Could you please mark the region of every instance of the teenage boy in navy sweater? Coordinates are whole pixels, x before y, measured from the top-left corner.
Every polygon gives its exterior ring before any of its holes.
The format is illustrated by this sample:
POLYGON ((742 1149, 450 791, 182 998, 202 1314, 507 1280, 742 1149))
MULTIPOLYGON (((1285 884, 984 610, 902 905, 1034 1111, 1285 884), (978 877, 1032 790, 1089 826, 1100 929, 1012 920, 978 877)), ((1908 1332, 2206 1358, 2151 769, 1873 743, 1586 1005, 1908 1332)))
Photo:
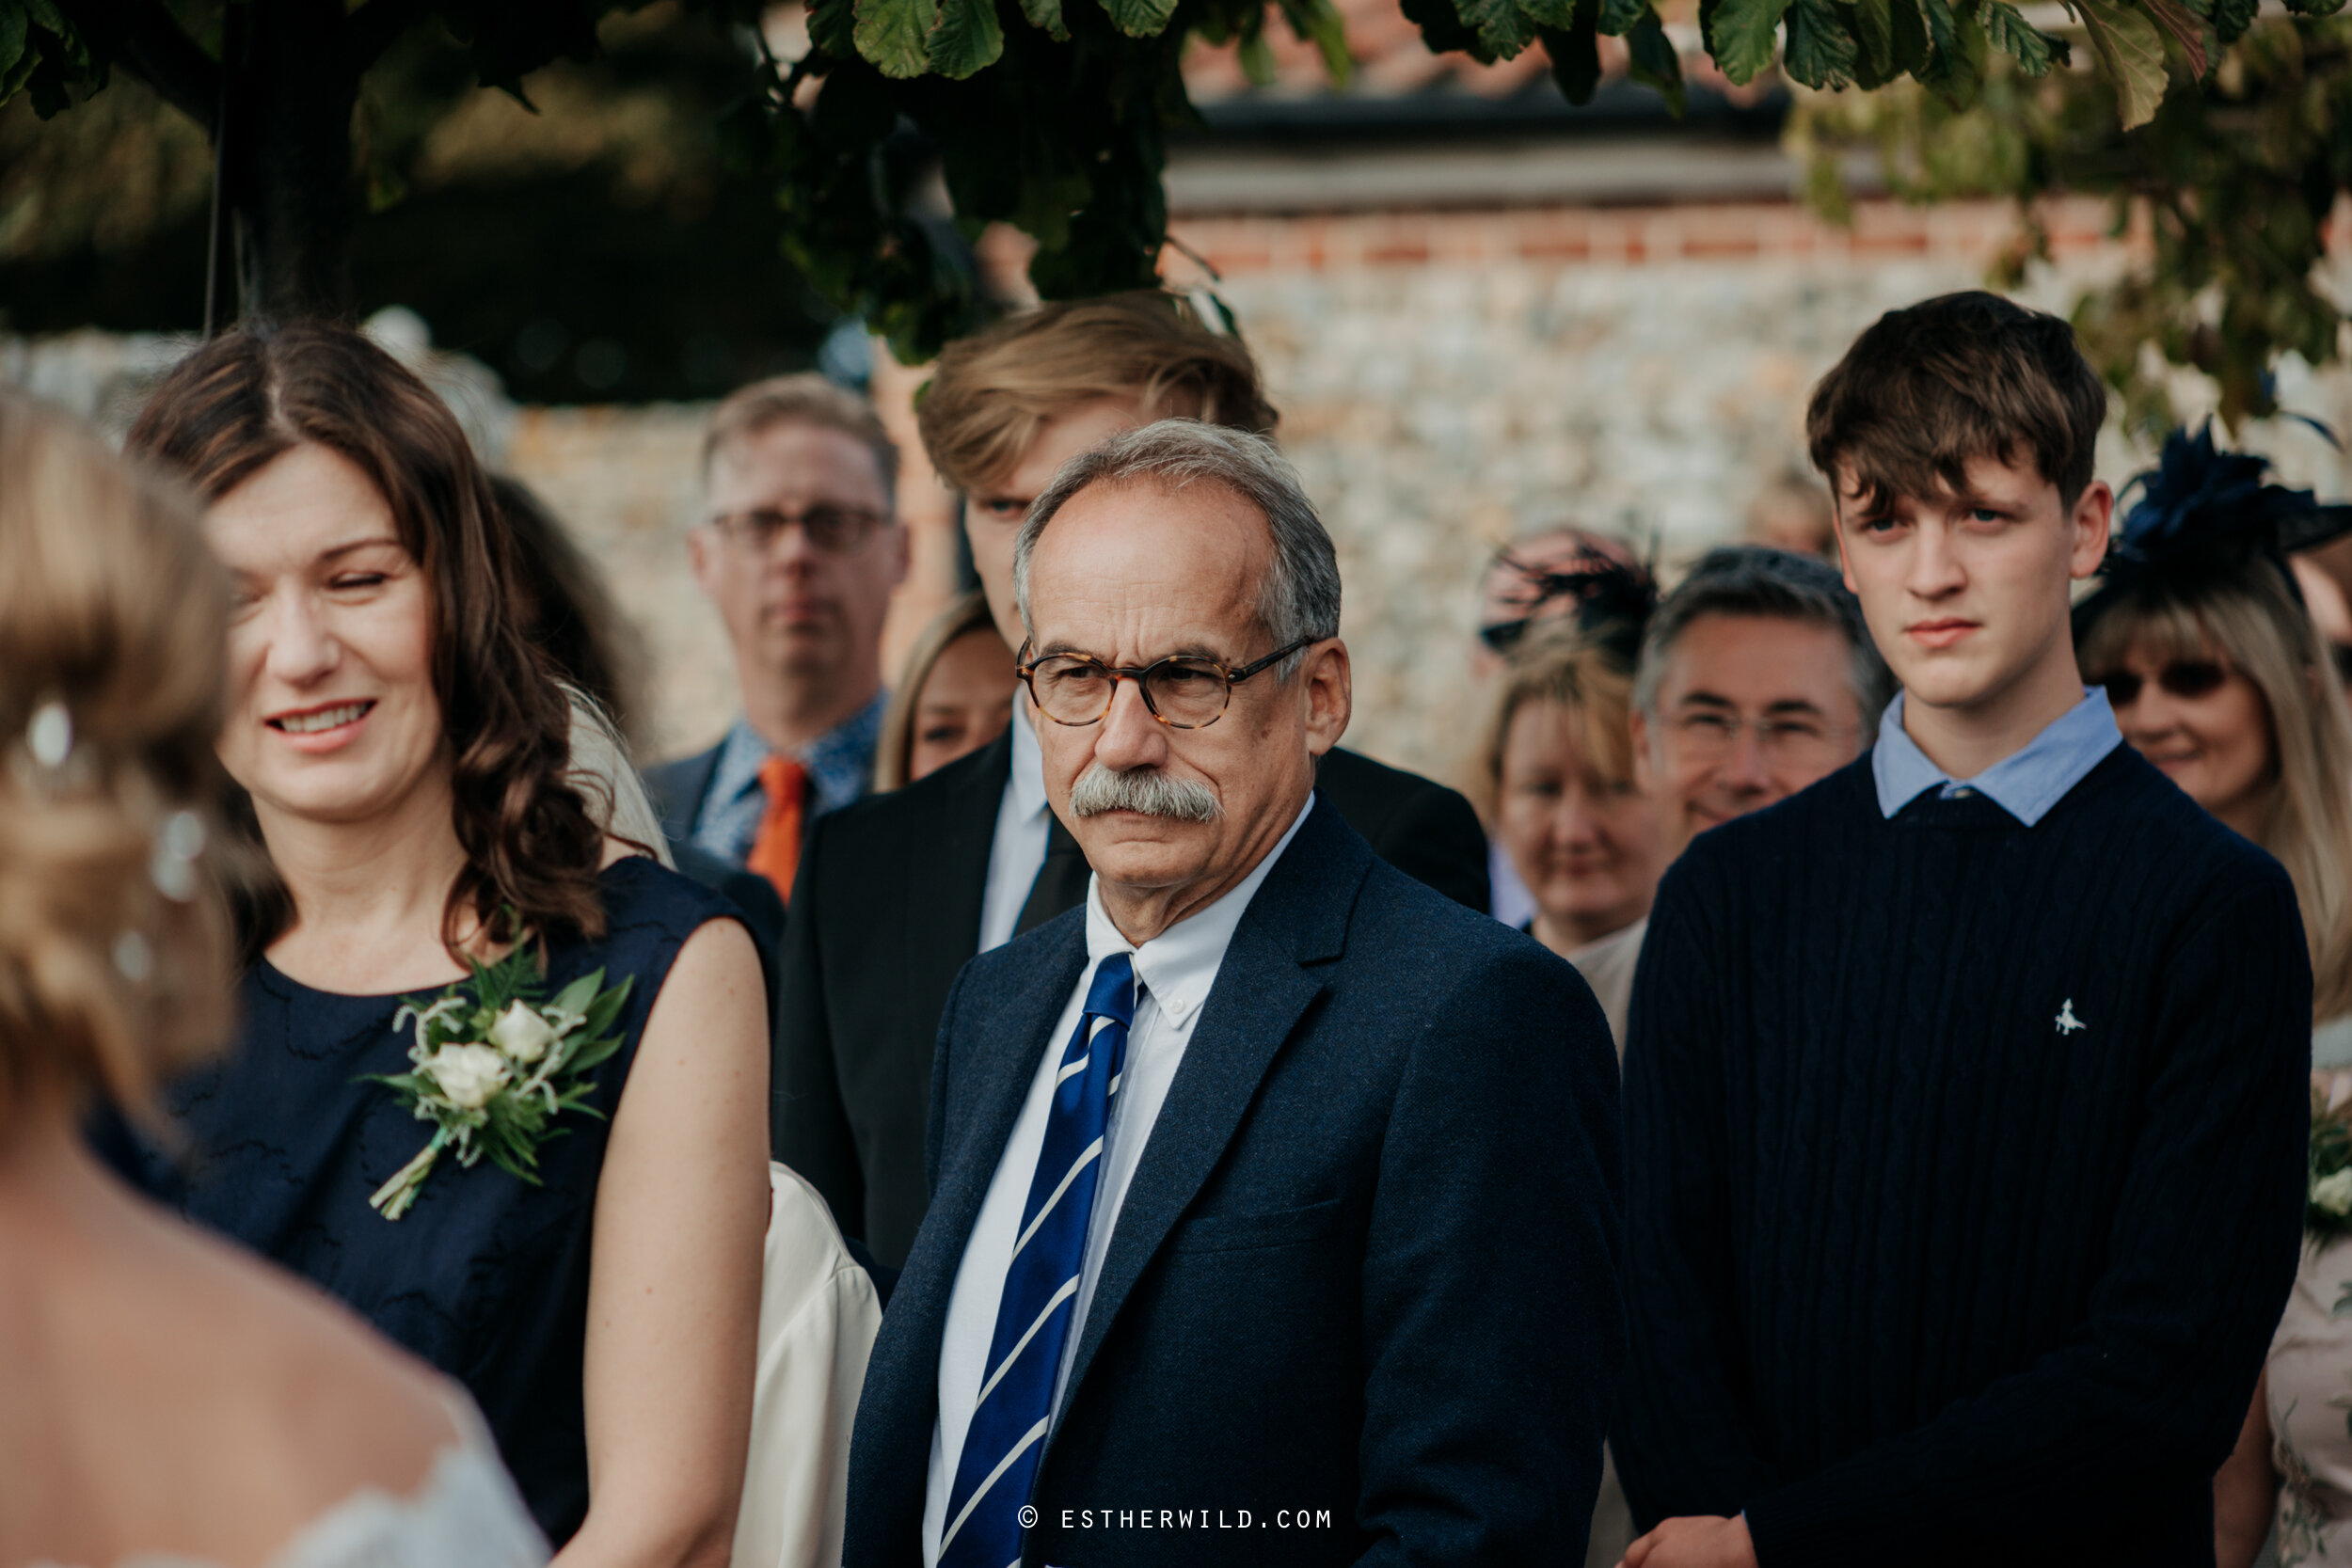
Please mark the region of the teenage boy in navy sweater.
POLYGON ((2103 693, 2084 691, 2071 644, 2068 587, 2102 562, 2113 497, 2091 474, 2106 395, 2064 323, 1979 293, 1947 296, 1883 317, 1816 389, 1807 414, 1810 452, 1836 490, 1840 557, 1877 644, 1903 686, 1869 754, 1794 798, 1698 837, 1661 886, 1635 988, 1625 1070, 1632 1381, 1615 1454, 1638 1518, 1659 1525, 1627 1554, 1634 1568, 1922 1563, 2212 1564, 2211 1476, 2231 1450, 2295 1270, 2302 1208, 2311 987, 2296 904, 2286 875, 2122 744, 2103 693))

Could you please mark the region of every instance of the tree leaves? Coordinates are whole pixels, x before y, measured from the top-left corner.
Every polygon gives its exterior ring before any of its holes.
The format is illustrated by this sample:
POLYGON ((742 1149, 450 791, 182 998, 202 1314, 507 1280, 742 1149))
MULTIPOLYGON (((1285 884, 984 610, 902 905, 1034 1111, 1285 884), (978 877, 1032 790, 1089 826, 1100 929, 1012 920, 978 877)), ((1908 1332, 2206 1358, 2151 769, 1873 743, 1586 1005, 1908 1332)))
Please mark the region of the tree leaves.
POLYGON ((1714 8, 1705 29, 1707 47, 1726 78, 1735 85, 1747 85, 1772 63, 1781 18, 1791 0, 1721 0, 1714 8))
POLYGON ((1803 85, 1819 90, 1843 88, 1852 84, 1859 57, 1859 44, 1843 24, 1829 0, 1793 0, 1787 13, 1788 40, 1783 61, 1789 75, 1803 85))
POLYGON ((1164 31, 1176 8, 1176 0, 1102 0, 1103 8, 1121 33, 1133 38, 1155 38, 1164 31))
POLYGON ((1601 71, 1597 43, 1598 0, 1580 0, 1570 27, 1565 31, 1546 28, 1541 34, 1555 81, 1568 103, 1581 106, 1590 103, 1597 87, 1601 71))
POLYGON ((929 58, 933 71, 951 80, 961 80, 996 62, 1003 53, 1004 36, 995 12, 994 0, 939 0, 940 18, 929 40, 929 58))
POLYGON ((2028 76, 2039 78, 2046 75, 2054 64, 2067 64, 2072 51, 2064 39, 2042 33, 2029 24, 2020 11, 2005 0, 1990 0, 1983 8, 1983 37, 1992 46, 2010 55, 2028 76))
POLYGON ((1678 54, 1665 33, 1661 20, 1654 9, 1646 9, 1626 37, 1629 54, 1629 73, 1634 79, 1660 90, 1672 113, 1678 119, 1687 109, 1687 91, 1680 69, 1678 54))
POLYGON ((856 24, 853 37, 857 52, 887 76, 903 79, 924 75, 931 67, 928 39, 940 21, 939 0, 859 0, 855 7, 856 24))
POLYGON ((2115 88, 2122 128, 2129 131, 2153 119, 2169 79, 2161 35, 2147 11, 2129 0, 2074 0, 2075 8, 2088 31, 2091 46, 2115 88))

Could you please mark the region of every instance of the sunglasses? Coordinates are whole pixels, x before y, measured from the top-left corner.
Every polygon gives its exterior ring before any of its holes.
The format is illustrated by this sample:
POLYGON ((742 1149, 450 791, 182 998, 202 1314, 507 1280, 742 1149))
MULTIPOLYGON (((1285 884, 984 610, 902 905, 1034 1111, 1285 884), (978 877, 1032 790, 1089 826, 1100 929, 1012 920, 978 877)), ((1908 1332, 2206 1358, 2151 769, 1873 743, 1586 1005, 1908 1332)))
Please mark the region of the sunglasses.
MULTIPOLYGON (((2227 672, 2219 663, 2208 660, 2184 660, 2167 664, 2155 677, 2155 684, 2168 694, 2180 699, 2195 699, 2217 690, 2227 677, 2227 672)), ((2128 706, 2139 697, 2145 683, 2141 675, 2119 671, 2103 677, 2097 684, 2103 686, 2113 707, 2128 706)))

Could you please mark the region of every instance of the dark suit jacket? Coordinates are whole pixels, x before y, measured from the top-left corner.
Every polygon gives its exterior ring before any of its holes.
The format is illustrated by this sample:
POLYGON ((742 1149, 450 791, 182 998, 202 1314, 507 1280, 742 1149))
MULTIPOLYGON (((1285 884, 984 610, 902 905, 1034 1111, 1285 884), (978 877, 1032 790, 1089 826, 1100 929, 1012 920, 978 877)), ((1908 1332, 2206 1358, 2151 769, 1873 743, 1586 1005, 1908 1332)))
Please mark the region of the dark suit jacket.
MULTIPOLYGON (((932 1047, 945 1000, 959 970, 977 950, 987 868, 1012 750, 1009 735, 900 790, 865 800, 815 819, 802 857, 786 935, 773 1074, 772 1152, 822 1193, 845 1234, 861 1238, 885 1266, 902 1262, 928 1205, 921 1163, 932 1047)), ((1332 752, 1318 769, 1323 796, 1392 863, 1484 911, 1487 900, 1486 840, 1466 800, 1441 785, 1347 752, 1332 752)), ((1035 902, 1049 915, 1077 907, 1086 895, 1087 865, 1058 825, 1035 902)))
MULTIPOLYGON (((1027 1563, 1538 1563, 1580 1558, 1598 1479, 1605 1410, 1626 1339, 1617 1293, 1621 1190, 1614 1056, 1603 1015, 1574 970, 1522 935, 1437 896, 1385 865, 1327 803, 1311 814, 1243 916, 1126 1194, 1081 1334, 1063 1407, 1038 1470, 1027 1563), (1249 1511, 1251 1528, 1120 1528, 1120 1510, 1249 1511), (1278 1510, 1310 1511, 1310 1527, 1284 1528, 1278 1510)), ((1073 911, 970 963, 956 984, 938 1038, 926 1152, 936 1193, 873 1351, 854 1425, 844 1562, 851 1568, 914 1568, 919 1546, 943 1324, 966 1243, 1043 1051, 1086 962, 1085 915, 1073 911)))

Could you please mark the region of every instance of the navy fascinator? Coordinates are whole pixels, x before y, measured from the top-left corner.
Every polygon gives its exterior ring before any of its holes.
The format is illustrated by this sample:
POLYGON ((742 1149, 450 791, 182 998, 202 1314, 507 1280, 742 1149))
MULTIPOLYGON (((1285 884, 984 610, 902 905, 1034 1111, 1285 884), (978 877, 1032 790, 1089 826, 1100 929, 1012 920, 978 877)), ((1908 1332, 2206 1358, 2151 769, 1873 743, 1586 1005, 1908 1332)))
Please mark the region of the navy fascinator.
POLYGON ((2099 587, 2074 610, 2077 641, 2095 618, 2129 590, 2153 583, 2193 584, 2238 571, 2260 559, 2279 572, 2300 601, 2285 557, 2352 531, 2352 506, 2318 504, 2312 492, 2264 483, 2270 460, 2256 453, 2217 450, 2209 421, 2193 435, 2178 428, 2167 436, 2156 469, 2136 477, 2124 489, 2139 496, 2124 515, 2101 572, 2099 587))

